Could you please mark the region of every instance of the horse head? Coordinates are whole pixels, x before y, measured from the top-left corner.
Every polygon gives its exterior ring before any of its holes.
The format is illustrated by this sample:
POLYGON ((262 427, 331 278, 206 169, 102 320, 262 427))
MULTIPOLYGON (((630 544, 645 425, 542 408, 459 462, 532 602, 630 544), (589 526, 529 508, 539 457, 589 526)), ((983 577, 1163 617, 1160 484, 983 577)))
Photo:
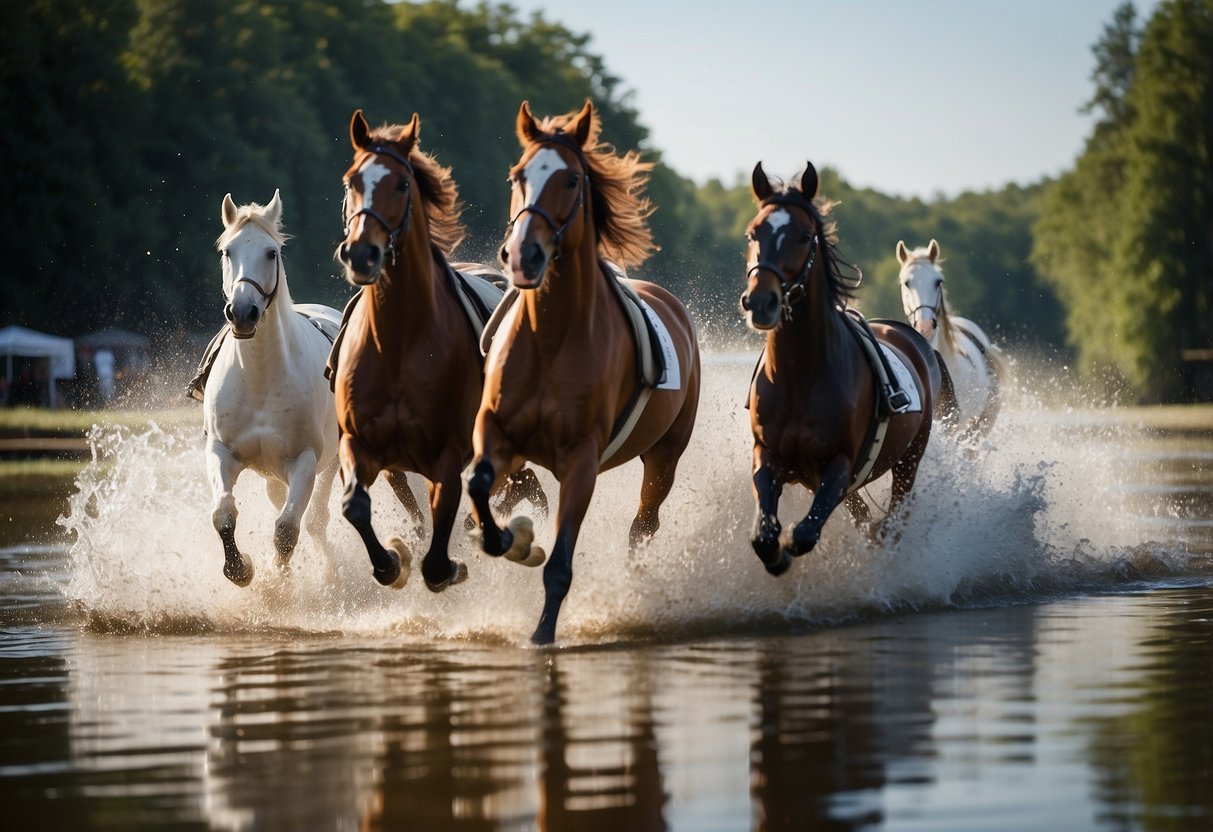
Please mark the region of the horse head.
POLYGON ((264 208, 254 203, 237 208, 229 192, 222 201, 221 216, 225 230, 216 243, 221 255, 226 301, 224 312, 235 338, 246 339, 254 336, 258 325, 277 296, 284 278, 281 250, 285 237, 281 233, 282 204, 278 190, 264 208))
POLYGON ((903 241, 897 242, 896 255, 901 267, 899 277, 904 312, 909 322, 921 335, 930 340, 934 334, 941 318, 945 313, 944 276, 936 262, 941 262, 939 244, 933 238, 927 247, 909 250, 903 241))
POLYGON ((394 258, 399 239, 408 230, 412 213, 414 172, 410 157, 419 139, 420 118, 415 112, 408 124, 396 131, 390 139, 372 134, 360 108, 353 114, 350 125, 350 138, 354 151, 353 163, 343 176, 345 194, 342 208, 345 237, 337 250, 337 258, 344 268, 346 279, 354 285, 371 285, 379 280, 382 267, 389 256, 394 258))
POLYGON ((799 190, 790 187, 780 191, 773 186, 759 161, 752 174, 752 191, 759 208, 758 214, 747 228, 747 285, 740 302, 748 324, 753 330, 766 331, 778 328, 787 309, 803 296, 822 244, 820 223, 810 202, 817 196, 819 181, 814 165, 807 163, 799 184, 799 190))
POLYGON ((551 262, 578 248, 589 227, 590 201, 588 197, 590 171, 584 150, 596 141, 599 125, 592 103, 587 101, 581 110, 562 124, 548 129, 548 121, 541 127, 532 114, 528 102, 523 101, 517 117, 516 134, 525 152, 509 172, 511 191, 510 226, 500 255, 515 286, 532 290, 540 286, 551 262))

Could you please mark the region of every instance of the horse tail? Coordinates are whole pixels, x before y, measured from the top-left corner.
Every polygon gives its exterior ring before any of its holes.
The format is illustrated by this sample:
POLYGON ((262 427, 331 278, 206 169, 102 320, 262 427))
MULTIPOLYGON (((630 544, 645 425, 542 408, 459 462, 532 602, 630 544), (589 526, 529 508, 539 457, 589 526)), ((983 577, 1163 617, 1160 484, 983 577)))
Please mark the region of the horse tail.
POLYGON ((939 351, 935 350, 934 355, 940 370, 941 378, 941 385, 940 394, 935 404, 934 413, 934 418, 942 423, 950 436, 955 436, 960 426, 960 409, 955 390, 954 383, 949 370, 939 351))

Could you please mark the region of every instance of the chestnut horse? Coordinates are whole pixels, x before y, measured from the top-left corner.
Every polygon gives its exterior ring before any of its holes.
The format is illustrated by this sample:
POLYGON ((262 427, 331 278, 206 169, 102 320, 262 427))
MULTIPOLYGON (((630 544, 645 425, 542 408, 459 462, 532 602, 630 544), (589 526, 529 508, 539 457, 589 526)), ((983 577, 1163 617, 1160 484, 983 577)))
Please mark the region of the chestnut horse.
POLYGON ((752 189, 760 210, 748 227, 747 287, 740 301, 750 328, 767 333, 765 351, 751 386, 748 405, 753 436, 753 488, 758 506, 751 544, 771 575, 780 575, 790 567, 791 559, 813 549, 831 512, 844 500, 858 522, 867 525, 871 515, 856 489, 893 470, 890 517, 912 487, 930 435, 933 411, 945 381, 934 352, 919 334, 901 322, 871 322, 870 329, 880 344, 887 345, 909 370, 903 389, 920 407, 891 413, 884 409, 876 374, 845 305, 852 293, 839 271, 833 226, 825 221, 830 205, 817 207, 818 175, 809 163, 797 187, 774 187, 758 163, 753 172, 752 189), (811 509, 791 533, 781 537, 777 503, 786 483, 799 483, 815 493, 811 509))
POLYGON ((640 281, 626 281, 659 318, 673 352, 666 363, 667 379, 646 391, 637 364, 637 345, 611 281, 620 280, 600 258, 607 257, 624 266, 640 264, 654 248, 646 221, 651 207, 638 193, 652 167, 633 152, 620 156, 598 140, 600 125, 591 102, 578 111, 537 123, 524 101, 515 125, 524 153, 508 174, 512 186, 510 230, 501 255, 519 296, 496 333, 487 357, 485 387, 473 438, 475 456, 469 490, 485 553, 525 559, 533 536, 527 518, 516 518, 506 530, 497 526, 488 502, 490 488, 502 473, 528 459, 551 470, 561 484, 555 543, 544 571, 545 607, 531 641, 541 645, 554 641, 558 612, 571 584, 573 551, 599 474, 639 456, 644 464, 639 508, 630 528, 630 543, 636 547, 659 528, 659 508, 671 490, 679 458, 687 446, 695 420, 700 384, 700 361, 694 326, 682 304, 663 287, 640 281), (641 411, 629 433, 625 428, 636 408, 641 411))
MULTIPOLYGON (((461 471, 471 459, 472 425, 480 399, 483 374, 478 339, 461 304, 446 255, 463 236, 457 190, 448 170, 418 148, 420 118, 415 113, 408 125, 387 126, 371 131, 360 109, 351 118, 350 133, 355 159, 343 177, 346 193, 343 209, 346 236, 337 253, 348 281, 363 289, 347 314, 344 332, 335 349, 335 403, 340 436, 338 447, 341 477, 345 485, 342 512, 364 540, 376 579, 383 585, 400 586, 407 580, 410 557, 403 540, 393 535, 386 550, 372 529, 369 487, 382 470, 405 507, 416 506, 404 472, 417 472, 426 479, 433 526, 430 546, 421 566, 426 586, 435 592, 466 579, 467 567, 449 558, 448 545, 462 495, 461 471)), ((547 503, 532 470, 510 479, 506 501, 527 497, 544 509, 547 503)))

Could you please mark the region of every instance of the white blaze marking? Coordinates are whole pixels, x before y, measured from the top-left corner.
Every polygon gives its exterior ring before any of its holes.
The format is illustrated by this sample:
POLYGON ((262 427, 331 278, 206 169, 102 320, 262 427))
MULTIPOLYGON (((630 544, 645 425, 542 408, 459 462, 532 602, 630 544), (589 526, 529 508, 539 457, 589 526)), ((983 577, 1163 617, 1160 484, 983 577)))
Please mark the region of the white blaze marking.
POLYGON ((773 237, 772 242, 775 251, 778 252, 782 239, 783 230, 791 221, 790 213, 785 209, 780 208, 772 212, 767 218, 765 223, 771 229, 773 237))
POLYGON ((391 173, 390 169, 372 158, 365 163, 359 170, 363 181, 363 193, 364 207, 373 207, 372 202, 373 193, 381 180, 391 173))
MULTIPOLYGON (((526 206, 534 206, 549 180, 555 173, 568 167, 564 160, 554 148, 544 147, 535 154, 524 168, 524 198, 526 206)), ((533 215, 528 211, 520 222, 515 224, 510 241, 511 245, 517 238, 525 236, 533 215)))

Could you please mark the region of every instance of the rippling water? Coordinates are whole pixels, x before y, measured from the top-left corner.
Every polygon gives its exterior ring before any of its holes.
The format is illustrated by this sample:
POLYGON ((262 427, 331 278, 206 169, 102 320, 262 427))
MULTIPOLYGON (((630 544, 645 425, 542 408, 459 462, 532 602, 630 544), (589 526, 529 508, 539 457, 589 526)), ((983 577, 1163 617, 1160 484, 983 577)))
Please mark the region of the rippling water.
MULTIPOLYGON (((740 398, 751 366, 745 358, 713 355, 706 364, 702 416, 656 539, 644 552, 628 555, 625 534, 637 501, 639 473, 630 466, 601 478, 580 544, 555 650, 533 650, 526 642, 542 605, 542 574, 459 547, 470 581, 436 597, 417 582, 395 593, 373 584, 364 550, 337 512, 327 542, 304 538, 286 575, 271 565, 271 507, 255 477, 241 481, 239 538, 260 571, 243 591, 223 580, 221 547, 210 523, 199 433, 117 432, 94 436, 99 461, 84 472, 71 499, 0 551, 0 804, 18 828, 189 828, 910 829, 933 830, 1207 829, 1213 827, 1213 426, 1209 410, 1049 409, 1020 394, 989 441, 972 457, 934 438, 898 538, 876 546, 854 530, 843 511, 829 521, 821 546, 776 581, 749 551, 748 425, 740 398)), ((405 524, 385 487, 376 487, 376 524, 382 529, 405 524)), ((784 523, 808 510, 804 496, 784 499, 784 523)), ((540 543, 554 532, 538 520, 540 543)), ((883 505, 887 487, 868 494, 883 505)))

